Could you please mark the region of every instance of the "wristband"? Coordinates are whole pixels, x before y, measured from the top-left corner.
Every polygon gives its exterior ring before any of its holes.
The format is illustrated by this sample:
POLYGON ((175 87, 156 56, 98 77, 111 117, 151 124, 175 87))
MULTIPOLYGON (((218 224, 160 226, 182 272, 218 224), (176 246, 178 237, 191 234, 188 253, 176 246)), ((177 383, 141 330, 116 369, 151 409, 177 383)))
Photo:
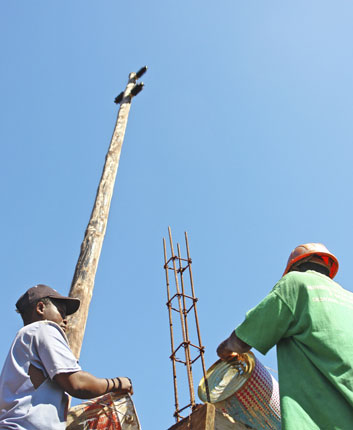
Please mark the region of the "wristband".
POLYGON ((105 379, 107 383, 106 393, 107 393, 111 390, 109 390, 109 384, 110 386, 108 378, 105 378, 105 379))
POLYGON ((115 392, 116 391, 116 387, 114 378, 111 378, 112 382, 113 382, 113 386, 111 391, 115 392))
POLYGON ((117 391, 118 390, 120 390, 122 386, 122 382, 120 378, 120 377, 115 378, 117 379, 119 383, 117 391))

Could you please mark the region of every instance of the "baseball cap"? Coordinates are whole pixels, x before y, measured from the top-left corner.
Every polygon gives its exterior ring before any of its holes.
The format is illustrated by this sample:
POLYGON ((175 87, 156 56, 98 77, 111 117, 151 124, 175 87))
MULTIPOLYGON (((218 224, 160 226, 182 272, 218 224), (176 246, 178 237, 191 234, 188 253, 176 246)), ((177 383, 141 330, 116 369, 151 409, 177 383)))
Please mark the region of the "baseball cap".
POLYGON ((80 305, 80 300, 75 298, 68 297, 60 295, 57 291, 46 285, 42 284, 37 285, 29 289, 20 297, 16 303, 16 308, 20 313, 24 311, 27 307, 35 303, 39 300, 43 298, 47 297, 59 300, 65 301, 66 309, 66 314, 70 315, 76 312, 80 305))

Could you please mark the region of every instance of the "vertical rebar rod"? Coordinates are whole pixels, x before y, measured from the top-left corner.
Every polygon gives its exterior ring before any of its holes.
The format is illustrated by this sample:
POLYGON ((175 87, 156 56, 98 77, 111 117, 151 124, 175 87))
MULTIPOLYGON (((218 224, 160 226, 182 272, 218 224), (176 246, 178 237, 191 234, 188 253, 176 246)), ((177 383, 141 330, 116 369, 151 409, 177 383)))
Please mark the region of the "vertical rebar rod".
POLYGON ((171 352, 173 372, 173 384, 174 388, 175 406, 175 410, 178 411, 179 409, 178 388, 177 385, 177 381, 176 366, 175 359, 173 355, 175 350, 174 347, 174 337, 172 317, 172 310, 170 290, 169 276, 167 262, 167 257, 166 242, 163 237, 163 241, 165 268, 166 279, 167 291, 167 302, 169 318, 170 333, 171 347, 171 352))
POLYGON ((185 232, 185 240, 187 253, 187 257, 189 266, 189 275, 193 301, 194 301, 194 312, 198 339, 200 350, 200 354, 202 366, 203 375, 205 383, 207 401, 210 402, 210 396, 208 383, 205 364, 204 357, 204 349, 202 345, 201 335, 198 316, 197 309, 195 292, 192 271, 192 261, 190 257, 190 252, 187 232, 185 232))
POLYGON ((190 346, 190 342, 188 324, 188 320, 187 315, 188 315, 186 303, 185 290, 183 272, 182 262, 181 257, 180 246, 178 243, 177 245, 179 264, 179 268, 180 280, 182 289, 183 307, 183 313, 186 335, 187 342, 185 345, 186 354, 188 358, 186 361, 188 376, 190 383, 189 382, 190 402, 192 407, 196 406, 195 405, 195 398, 193 382, 192 371, 191 357, 190 346))

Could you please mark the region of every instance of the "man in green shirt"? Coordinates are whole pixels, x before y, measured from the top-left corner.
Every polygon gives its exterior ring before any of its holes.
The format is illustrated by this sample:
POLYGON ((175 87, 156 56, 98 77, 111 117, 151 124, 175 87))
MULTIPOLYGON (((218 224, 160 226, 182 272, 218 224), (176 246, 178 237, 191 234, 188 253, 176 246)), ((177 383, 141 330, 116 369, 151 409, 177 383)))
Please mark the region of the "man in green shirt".
POLYGON ((290 255, 284 275, 265 299, 246 314, 245 321, 233 331, 231 335, 219 345, 217 352, 220 357, 225 360, 238 353, 247 352, 252 347, 264 354, 276 344, 277 350, 282 421, 282 430, 353 430, 353 294, 332 280, 338 271, 338 261, 323 244, 312 243, 298 246, 290 255))

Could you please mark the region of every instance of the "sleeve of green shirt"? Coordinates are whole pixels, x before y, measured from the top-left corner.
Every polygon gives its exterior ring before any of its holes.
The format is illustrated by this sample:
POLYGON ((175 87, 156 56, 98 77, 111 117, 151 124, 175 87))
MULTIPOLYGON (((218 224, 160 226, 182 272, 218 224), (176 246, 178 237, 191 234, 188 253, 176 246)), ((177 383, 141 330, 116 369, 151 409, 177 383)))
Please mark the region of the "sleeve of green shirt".
POLYGON ((265 354, 284 337, 286 337, 286 333, 293 320, 293 314, 289 308, 274 290, 266 297, 254 308, 247 313, 244 322, 236 328, 235 333, 241 340, 262 353, 265 354))

